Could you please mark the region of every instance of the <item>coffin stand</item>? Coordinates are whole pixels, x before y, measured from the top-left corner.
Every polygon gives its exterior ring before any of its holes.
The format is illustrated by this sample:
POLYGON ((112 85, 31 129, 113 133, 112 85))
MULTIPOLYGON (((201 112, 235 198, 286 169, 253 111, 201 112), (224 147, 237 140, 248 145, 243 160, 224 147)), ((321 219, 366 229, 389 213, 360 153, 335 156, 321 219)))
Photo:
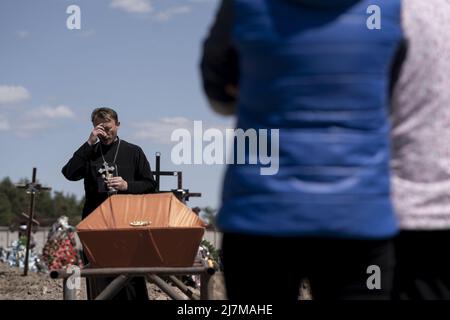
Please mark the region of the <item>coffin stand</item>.
MULTIPOLYGON (((90 262, 88 266, 80 270, 80 277, 101 276, 117 276, 114 281, 97 296, 98 300, 111 299, 132 277, 143 276, 158 286, 173 299, 182 299, 163 278, 170 281, 191 299, 199 299, 175 275, 197 274, 201 276, 200 299, 210 299, 209 280, 215 271, 212 261, 196 260, 198 249, 204 233, 204 224, 194 212, 174 196, 171 192, 164 193, 143 195, 115 195, 110 197, 96 209, 77 226, 77 231, 83 245, 84 251, 90 262)), ((63 278, 64 300, 76 299, 75 288, 68 283, 68 278, 72 275, 65 270, 55 270, 49 275, 53 278, 63 278)))

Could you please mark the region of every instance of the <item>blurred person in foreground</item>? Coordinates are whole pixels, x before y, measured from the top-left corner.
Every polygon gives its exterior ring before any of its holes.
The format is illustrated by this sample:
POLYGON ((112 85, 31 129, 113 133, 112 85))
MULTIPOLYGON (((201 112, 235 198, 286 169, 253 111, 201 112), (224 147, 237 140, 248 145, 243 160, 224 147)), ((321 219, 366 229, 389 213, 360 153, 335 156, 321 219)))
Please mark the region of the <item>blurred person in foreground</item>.
POLYGON ((393 92, 392 107, 392 188, 395 211, 398 215, 401 232, 395 241, 396 247, 397 268, 394 295, 398 299, 430 300, 437 299, 450 299, 450 256, 445 249, 450 240, 450 0, 425 1, 419 0, 403 1, 402 22, 408 46, 408 54, 393 92))
POLYGON ((391 299, 394 265, 393 239, 398 229, 390 198, 389 88, 394 81, 392 70, 400 63, 403 39, 400 21, 400 0, 223 0, 204 46, 201 67, 205 91, 212 108, 222 114, 237 115, 237 129, 279 129, 279 172, 274 175, 260 175, 260 165, 228 165, 223 185, 222 206, 218 215, 218 226, 223 232, 223 260, 227 292, 229 299, 297 300, 301 278, 309 278, 313 299, 321 300, 354 299, 391 299), (381 29, 373 30, 367 27, 368 7, 375 4, 381 8, 381 29), (368 284, 373 266, 382 271, 374 286, 368 284))

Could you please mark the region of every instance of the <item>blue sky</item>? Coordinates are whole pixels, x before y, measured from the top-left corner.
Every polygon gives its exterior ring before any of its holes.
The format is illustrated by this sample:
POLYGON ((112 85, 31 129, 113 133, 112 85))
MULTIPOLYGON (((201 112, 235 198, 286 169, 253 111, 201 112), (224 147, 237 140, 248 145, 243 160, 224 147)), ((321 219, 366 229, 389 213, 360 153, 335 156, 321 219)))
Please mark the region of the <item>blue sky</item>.
MULTIPOLYGON (((204 197, 190 200, 190 206, 219 206, 224 165, 173 165, 170 160, 170 151, 175 143, 169 141, 172 130, 181 127, 191 128, 193 120, 202 120, 207 127, 232 127, 233 120, 216 115, 209 108, 203 95, 198 69, 201 44, 216 13, 218 0, 97 0, 70 1, 60 0, 1 0, 0 5, 0 178, 8 176, 17 181, 23 177, 30 177, 33 165, 38 167, 38 179, 55 190, 76 194, 79 198, 83 193, 83 182, 69 182, 59 173, 62 167, 81 144, 85 142, 91 130, 90 113, 94 107, 109 106, 117 109, 122 126, 118 134, 124 139, 141 146, 154 169, 154 155, 156 151, 162 152, 162 170, 183 170, 185 184, 191 191, 202 192, 204 197), (81 30, 69 30, 66 26, 67 15, 66 8, 73 3, 81 8, 81 30)), ((163 177, 162 188, 174 188, 177 181, 163 177)))

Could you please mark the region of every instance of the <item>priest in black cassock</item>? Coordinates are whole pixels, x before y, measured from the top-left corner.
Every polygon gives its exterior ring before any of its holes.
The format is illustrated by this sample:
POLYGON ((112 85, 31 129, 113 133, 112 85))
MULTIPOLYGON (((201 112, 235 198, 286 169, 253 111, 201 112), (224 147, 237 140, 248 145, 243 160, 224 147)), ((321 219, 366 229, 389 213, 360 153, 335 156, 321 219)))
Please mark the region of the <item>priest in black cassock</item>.
MULTIPOLYGON (((86 217, 112 194, 143 194, 156 192, 156 183, 145 155, 140 147, 120 139, 117 134, 120 124, 117 113, 113 109, 107 108, 97 108, 92 113, 91 118, 94 128, 88 139, 74 154, 62 170, 63 175, 70 181, 76 181, 84 179, 85 197, 86 197, 82 215, 83 219, 86 217)), ((141 299, 149 300, 145 279, 141 277, 136 277, 123 289, 119 293, 115 299, 124 299, 128 300, 141 299)), ((87 279, 88 291, 88 299, 93 299, 115 278, 96 277, 87 279)))

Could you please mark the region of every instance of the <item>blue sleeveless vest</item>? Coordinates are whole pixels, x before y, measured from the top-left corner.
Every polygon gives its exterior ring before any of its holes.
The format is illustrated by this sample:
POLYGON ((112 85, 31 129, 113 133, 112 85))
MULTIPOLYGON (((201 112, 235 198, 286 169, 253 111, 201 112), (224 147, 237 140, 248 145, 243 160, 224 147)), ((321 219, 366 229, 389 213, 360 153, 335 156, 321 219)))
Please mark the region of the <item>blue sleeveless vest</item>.
POLYGON ((402 37, 399 0, 234 0, 234 15, 232 39, 238 53, 240 71, 237 128, 248 129, 279 129, 279 172, 273 175, 261 175, 261 165, 228 165, 224 181, 221 208, 218 215, 218 227, 225 232, 279 236, 300 236, 369 239, 390 237, 398 231, 390 201, 388 95, 390 68, 402 37), (365 23, 371 15, 366 9, 374 4, 381 8, 381 29, 369 29, 365 23))

